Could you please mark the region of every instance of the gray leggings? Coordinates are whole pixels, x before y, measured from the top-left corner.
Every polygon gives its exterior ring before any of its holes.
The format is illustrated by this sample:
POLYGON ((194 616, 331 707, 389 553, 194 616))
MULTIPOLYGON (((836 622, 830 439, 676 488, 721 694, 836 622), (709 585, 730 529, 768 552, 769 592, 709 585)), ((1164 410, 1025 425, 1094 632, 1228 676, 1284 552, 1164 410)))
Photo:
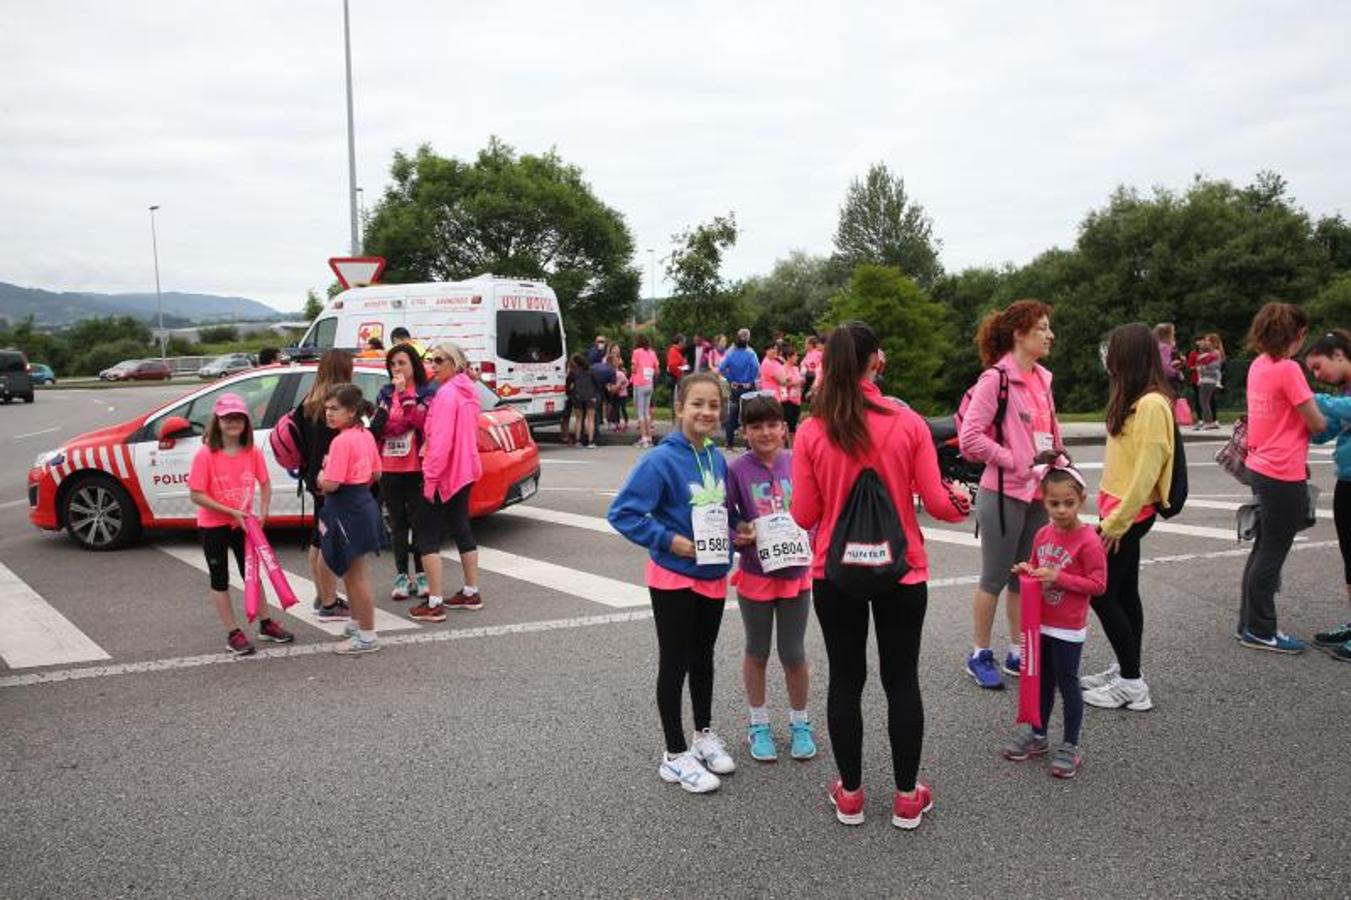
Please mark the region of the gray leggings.
POLYGON ((1000 497, 999 493, 982 488, 978 491, 975 504, 976 518, 980 532, 981 564, 980 589, 997 597, 1006 586, 1013 594, 1020 590, 1018 577, 1010 573, 1014 563, 1028 560, 1036 533, 1049 519, 1044 507, 1040 502, 1024 502, 1005 496, 1003 500, 1005 529, 1001 534, 999 506, 1000 497))
POLYGON ((768 660, 776 616, 778 620, 778 657, 783 666, 796 666, 805 662, 804 636, 811 608, 810 592, 804 591, 794 598, 768 601, 737 597, 746 634, 745 655, 760 660, 768 660))
POLYGON ((653 392, 653 388, 650 384, 643 386, 635 386, 633 391, 636 409, 636 419, 640 422, 645 421, 651 414, 651 400, 653 392))

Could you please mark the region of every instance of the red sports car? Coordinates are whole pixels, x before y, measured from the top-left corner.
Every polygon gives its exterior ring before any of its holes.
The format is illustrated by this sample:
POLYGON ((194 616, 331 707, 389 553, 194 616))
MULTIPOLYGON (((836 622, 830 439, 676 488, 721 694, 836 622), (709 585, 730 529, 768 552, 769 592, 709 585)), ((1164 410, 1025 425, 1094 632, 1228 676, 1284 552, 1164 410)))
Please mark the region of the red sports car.
MULTIPOLYGON (((144 528, 195 528, 195 510, 186 485, 188 473, 216 399, 227 391, 243 397, 255 424, 255 439, 267 457, 273 484, 269 525, 301 526, 313 518, 308 498, 303 508, 292 477, 273 460, 266 437, 280 416, 296 406, 314 381, 316 365, 259 368, 219 381, 127 422, 81 435, 54 451, 40 455, 27 475, 30 521, 41 530, 65 529, 79 545, 91 550, 113 550, 133 542, 144 528)), ((539 455, 523 415, 502 405, 492 391, 480 385, 479 447, 484 473, 471 492, 471 514, 478 517, 531 497, 538 489, 539 455)), ((372 399, 388 378, 383 368, 358 362, 353 379, 372 399)))

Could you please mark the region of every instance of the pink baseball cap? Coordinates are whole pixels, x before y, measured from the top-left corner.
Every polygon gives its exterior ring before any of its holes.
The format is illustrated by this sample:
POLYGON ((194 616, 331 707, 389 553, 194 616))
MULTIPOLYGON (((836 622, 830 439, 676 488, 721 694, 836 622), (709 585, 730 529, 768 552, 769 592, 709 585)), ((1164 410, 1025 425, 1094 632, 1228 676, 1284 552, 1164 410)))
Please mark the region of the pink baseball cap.
POLYGON ((214 406, 215 416, 222 417, 229 415, 242 415, 248 418, 248 409, 244 401, 237 393, 225 393, 218 398, 214 406))

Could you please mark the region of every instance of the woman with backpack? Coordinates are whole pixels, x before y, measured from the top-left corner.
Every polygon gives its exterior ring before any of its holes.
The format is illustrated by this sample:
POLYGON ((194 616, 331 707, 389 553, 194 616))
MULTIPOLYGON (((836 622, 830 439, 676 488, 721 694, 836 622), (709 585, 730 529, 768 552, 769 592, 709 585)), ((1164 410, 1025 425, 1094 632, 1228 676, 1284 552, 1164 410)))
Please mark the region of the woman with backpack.
POLYGON ((1018 575, 1011 574, 1014 564, 1028 559, 1035 535, 1048 521, 1033 466, 1058 461, 1064 450, 1051 387, 1052 374, 1039 363, 1050 353, 1054 337, 1049 324, 1050 306, 1034 299, 1024 299, 986 315, 974 340, 985 369, 965 399, 959 415, 959 446, 964 457, 985 464, 975 505, 982 559, 980 580, 973 599, 974 650, 965 660, 964 669, 981 688, 996 690, 1004 688, 991 644, 993 623, 1001 592, 1007 589, 1006 612, 1009 628, 1009 643, 1002 669, 1011 676, 1019 673, 1020 598, 1018 575))
POLYGON ((1173 410, 1173 391, 1154 332, 1142 322, 1118 326, 1108 336, 1104 358, 1110 389, 1106 422, 1108 434, 1098 496, 1099 532, 1107 553, 1107 591, 1090 601, 1118 660, 1106 671, 1080 679, 1085 703, 1102 708, 1152 709, 1152 698, 1140 671, 1144 612, 1139 592, 1140 542, 1151 529, 1159 510, 1169 506, 1172 489, 1176 432, 1173 410))
POLYGON ((331 444, 338 432, 326 423, 325 403, 330 389, 338 385, 351 383, 353 376, 353 358, 346 350, 334 349, 326 352, 320 359, 314 381, 304 399, 291 416, 300 436, 299 445, 303 458, 302 482, 313 499, 314 523, 310 538, 309 561, 317 593, 313 606, 320 621, 343 621, 351 618, 349 606, 337 598, 338 577, 329 569, 322 556, 319 517, 325 501, 319 478, 331 444))
POLYGON ((882 684, 886 694, 895 790, 891 823, 900 828, 913 830, 933 804, 932 789, 917 780, 922 745, 924 717, 918 677, 918 658, 927 603, 928 562, 912 498, 918 492, 929 515, 944 521, 960 521, 969 510, 970 500, 963 489, 943 483, 928 426, 915 412, 886 400, 872 379, 879 364, 879 341, 870 327, 860 321, 838 326, 827 341, 813 416, 801 426, 792 463, 791 515, 801 528, 814 529, 812 570, 814 607, 826 645, 829 666, 827 712, 828 729, 839 773, 828 789, 839 822, 855 826, 863 823, 861 695, 866 681, 866 647, 870 622, 875 626, 882 684))

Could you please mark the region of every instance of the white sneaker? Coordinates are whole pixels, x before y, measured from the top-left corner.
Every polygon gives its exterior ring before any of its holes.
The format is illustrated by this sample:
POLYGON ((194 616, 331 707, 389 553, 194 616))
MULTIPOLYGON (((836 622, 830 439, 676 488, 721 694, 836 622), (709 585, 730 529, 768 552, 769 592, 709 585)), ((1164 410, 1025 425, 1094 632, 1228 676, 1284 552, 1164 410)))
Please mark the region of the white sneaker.
POLYGON ((1148 686, 1143 679, 1130 679, 1118 678, 1114 681, 1096 689, 1084 691, 1083 698, 1085 703, 1100 708, 1125 708, 1135 711, 1146 711, 1152 709, 1153 705, 1148 686))
POLYGON ((1119 679, 1120 668, 1118 663, 1113 663, 1107 670, 1093 675, 1084 676, 1080 678, 1081 688, 1086 691, 1103 687, 1119 679))
POLYGON ((731 757, 726 751, 722 740, 710 729, 693 733, 690 752, 709 770, 718 775, 732 774, 735 770, 735 763, 731 757))
POLYGON ((718 789, 721 783, 717 776, 707 770, 690 750, 671 758, 663 752, 663 759, 658 771, 663 781, 670 783, 679 783, 684 790, 691 793, 707 793, 718 789))

